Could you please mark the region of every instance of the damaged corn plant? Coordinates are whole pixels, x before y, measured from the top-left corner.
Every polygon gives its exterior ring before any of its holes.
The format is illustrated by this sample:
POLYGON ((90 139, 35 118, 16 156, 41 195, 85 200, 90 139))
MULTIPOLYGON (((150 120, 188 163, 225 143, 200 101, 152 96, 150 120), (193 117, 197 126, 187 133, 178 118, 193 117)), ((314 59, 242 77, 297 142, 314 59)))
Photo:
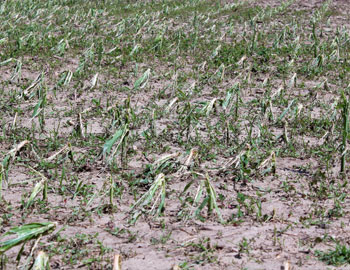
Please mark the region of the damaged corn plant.
MULTIPOLYGON (((207 217, 211 216, 214 210, 220 223, 224 223, 224 220, 219 209, 217 201, 217 194, 210 180, 208 173, 204 175, 198 175, 205 179, 199 181, 198 185, 195 189, 195 194, 192 201, 191 196, 182 200, 185 202, 191 202, 193 209, 188 215, 185 219, 196 218, 203 221, 206 219, 201 213, 206 206, 207 210, 207 217)), ((186 185, 182 193, 186 196, 190 196, 186 193, 191 189, 191 187, 196 181, 192 181, 186 185)), ((187 206, 183 205, 183 209, 187 206)))

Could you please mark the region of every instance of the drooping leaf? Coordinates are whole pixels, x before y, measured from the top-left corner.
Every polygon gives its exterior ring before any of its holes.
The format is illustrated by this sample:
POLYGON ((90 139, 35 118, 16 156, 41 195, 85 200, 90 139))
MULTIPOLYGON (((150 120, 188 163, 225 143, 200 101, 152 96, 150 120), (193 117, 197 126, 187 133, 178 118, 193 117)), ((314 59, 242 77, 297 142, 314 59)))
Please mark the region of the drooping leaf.
POLYGON ((107 141, 106 142, 103 146, 102 154, 105 156, 105 155, 109 154, 112 148, 115 143, 122 135, 124 131, 124 129, 122 128, 116 131, 112 138, 107 141))
POLYGON ((0 237, 0 240, 8 236, 15 235, 15 237, 8 240, 6 240, 2 242, 0 242, 0 254, 1 254, 10 249, 20 244, 39 237, 40 236, 51 231, 56 227, 56 223, 50 222, 44 222, 42 223, 31 223, 27 224, 17 227, 11 228, 10 230, 0 237))
POLYGON ((43 190, 45 185, 45 181, 47 181, 47 179, 42 179, 41 181, 36 184, 26 205, 25 208, 27 208, 31 205, 38 194, 43 190))

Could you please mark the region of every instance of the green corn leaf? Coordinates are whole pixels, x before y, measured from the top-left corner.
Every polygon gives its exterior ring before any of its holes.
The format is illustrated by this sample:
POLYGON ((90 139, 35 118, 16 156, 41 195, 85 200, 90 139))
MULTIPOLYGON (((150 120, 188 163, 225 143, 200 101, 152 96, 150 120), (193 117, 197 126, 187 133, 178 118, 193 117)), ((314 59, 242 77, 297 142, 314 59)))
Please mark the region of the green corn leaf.
POLYGON ((112 143, 115 144, 115 142, 119 140, 118 144, 117 145, 114 149, 107 162, 110 163, 113 159, 118 150, 119 149, 126 138, 129 132, 128 125, 125 125, 123 129, 122 130, 122 134, 116 138, 118 139, 112 143))
POLYGON ((204 221, 203 217, 200 214, 200 213, 207 204, 208 204, 209 200, 209 196, 207 196, 196 210, 195 213, 195 217, 199 218, 202 221, 204 221))
POLYGON ((205 182, 209 198, 210 198, 208 207, 210 213, 214 208, 215 210, 221 223, 224 223, 221 213, 217 204, 217 196, 214 188, 211 184, 209 179, 209 175, 207 173, 205 182))
POLYGON ((41 181, 36 184, 26 205, 25 208, 27 208, 31 205, 38 194, 43 190, 45 185, 45 181, 47 181, 47 179, 42 179, 41 181))
POLYGON ((130 56, 131 56, 137 53, 139 49, 140 45, 138 44, 136 44, 133 48, 131 52, 130 51, 130 56))
POLYGON ((180 196, 183 194, 185 194, 190 187, 191 187, 194 182, 193 180, 191 181, 187 184, 186 185, 180 196))
POLYGON ((282 120, 285 116, 290 110, 292 106, 293 106, 295 101, 297 100, 295 99, 293 99, 285 110, 283 111, 278 120, 282 120))
POLYGON ((150 69, 147 69, 141 77, 135 82, 134 87, 135 91, 136 89, 140 89, 144 88, 147 83, 149 79, 150 73, 150 69))
POLYGON ((165 207, 166 190, 165 187, 165 182, 164 180, 162 184, 161 195, 161 200, 159 204, 158 211, 157 210, 158 215, 161 214, 165 207))
POLYGON ((40 99, 34 108, 33 115, 32 113, 32 118, 34 118, 39 115, 40 111, 41 112, 40 108, 43 101, 43 99, 40 99))
POLYGON ((5 180, 8 180, 8 173, 10 165, 11 157, 11 155, 6 155, 1 164, 2 164, 3 171, 3 175, 5 180))
POLYGON ((16 235, 14 238, 0 242, 0 254, 2 254, 6 251, 20 244, 39 237, 42 235, 51 231, 56 227, 56 223, 49 222, 46 222, 42 223, 33 223, 27 224, 17 227, 11 228, 10 230, 0 237, 0 240, 11 235, 16 235))
POLYGON ((122 129, 117 130, 111 139, 108 140, 103 146, 102 154, 105 156, 105 155, 109 154, 113 146, 118 139, 123 135, 124 129, 125 128, 120 128, 122 129))

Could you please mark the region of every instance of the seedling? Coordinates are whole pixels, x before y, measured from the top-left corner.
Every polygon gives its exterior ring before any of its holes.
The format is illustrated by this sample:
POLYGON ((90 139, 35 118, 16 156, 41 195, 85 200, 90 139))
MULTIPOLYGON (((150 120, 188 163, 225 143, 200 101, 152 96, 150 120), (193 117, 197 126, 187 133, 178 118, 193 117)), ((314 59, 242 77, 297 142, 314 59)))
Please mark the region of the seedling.
POLYGON ((350 250, 347 246, 343 245, 337 244, 334 250, 322 251, 316 250, 315 255, 321 260, 325 262, 329 265, 339 266, 350 263, 350 250))

